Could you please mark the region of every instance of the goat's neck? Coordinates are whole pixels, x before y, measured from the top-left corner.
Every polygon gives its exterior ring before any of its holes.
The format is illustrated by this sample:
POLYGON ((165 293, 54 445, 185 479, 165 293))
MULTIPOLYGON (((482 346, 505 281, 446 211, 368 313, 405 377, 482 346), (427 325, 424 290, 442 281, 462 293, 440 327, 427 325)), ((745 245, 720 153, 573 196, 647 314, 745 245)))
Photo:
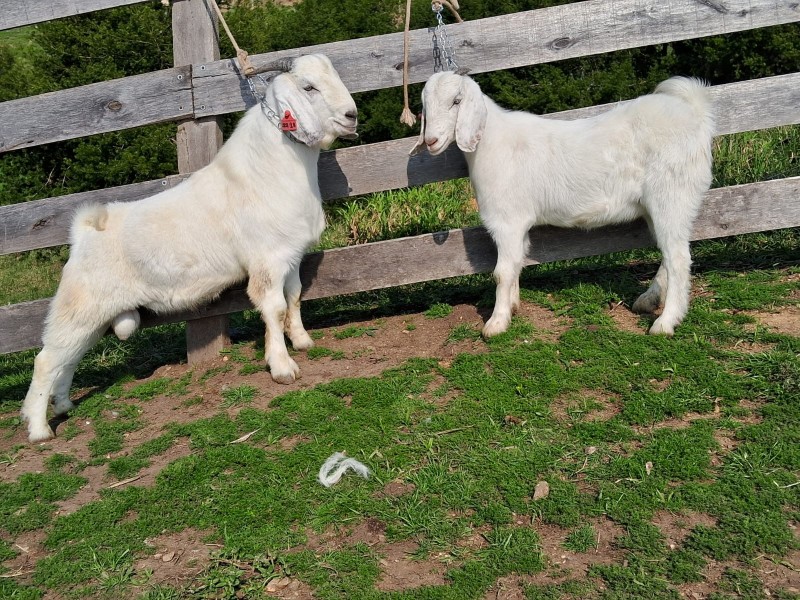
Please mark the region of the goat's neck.
POLYGON ((288 135, 279 130, 263 111, 262 107, 257 105, 246 113, 236 130, 220 152, 220 160, 235 162, 239 170, 247 171, 249 177, 258 178, 272 178, 279 174, 284 177, 295 175, 305 180, 309 174, 313 174, 313 180, 309 180, 309 184, 316 185, 316 170, 320 150, 292 140, 288 135))
POLYGON ((479 142, 474 152, 465 152, 464 155, 471 175, 480 164, 489 165, 498 165, 498 156, 506 156, 514 150, 509 145, 509 138, 519 134, 520 117, 523 113, 526 119, 541 119, 543 118, 533 114, 516 111, 510 111, 499 106, 487 96, 483 96, 487 111, 486 122, 479 142))

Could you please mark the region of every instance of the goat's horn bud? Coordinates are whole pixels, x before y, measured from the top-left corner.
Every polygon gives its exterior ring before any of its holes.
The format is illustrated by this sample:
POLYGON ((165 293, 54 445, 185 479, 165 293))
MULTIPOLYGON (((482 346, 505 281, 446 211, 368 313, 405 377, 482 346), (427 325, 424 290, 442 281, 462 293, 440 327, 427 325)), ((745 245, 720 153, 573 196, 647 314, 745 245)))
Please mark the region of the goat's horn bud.
POLYGON ((293 58, 284 58, 272 62, 262 66, 257 67, 253 70, 253 74, 257 74, 267 72, 273 72, 277 71, 284 72, 289 72, 293 68, 294 60, 293 58))

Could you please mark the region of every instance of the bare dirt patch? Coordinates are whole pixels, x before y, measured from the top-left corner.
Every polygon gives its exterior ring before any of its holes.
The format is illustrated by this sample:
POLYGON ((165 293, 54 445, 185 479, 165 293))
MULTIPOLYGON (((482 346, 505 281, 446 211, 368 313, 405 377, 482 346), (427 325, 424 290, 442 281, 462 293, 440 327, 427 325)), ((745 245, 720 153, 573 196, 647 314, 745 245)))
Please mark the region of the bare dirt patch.
POLYGON ((774 312, 770 311, 755 311, 746 313, 756 318, 762 324, 766 326, 771 330, 777 333, 796 337, 800 337, 800 305, 789 305, 781 307, 774 312))
POLYGON ((147 585, 160 584, 162 583, 180 587, 185 585, 209 566, 211 553, 219 544, 204 541, 211 533, 188 528, 179 532, 163 534, 157 537, 145 540, 146 544, 155 550, 151 556, 139 558, 134 565, 137 574, 148 570, 152 572, 147 585))
POLYGON ((654 517, 652 521, 659 529, 664 536, 668 547, 673 550, 681 544, 685 538, 692 530, 695 526, 700 525, 708 527, 712 527, 716 525, 716 519, 708 514, 692 511, 687 511, 678 514, 666 511, 659 511, 654 517))
POLYGON ((622 406, 619 397, 590 389, 583 389, 576 393, 572 393, 566 396, 556 398, 551 402, 550 409, 553 416, 560 423, 570 423, 581 420, 602 422, 607 421, 620 413, 622 406))
POLYGON ((2 565, 7 571, 6 576, 25 580, 32 574, 39 559, 47 555, 47 552, 43 545, 46 538, 46 533, 41 530, 20 533, 13 542, 9 544, 14 551, 18 553, 16 557, 2 563, 2 565))
POLYGON ((388 542, 385 535, 385 524, 374 518, 368 518, 349 530, 338 530, 331 529, 319 535, 311 531, 306 532, 308 540, 305 547, 319 553, 335 550, 361 543, 366 544, 380 557, 378 562, 381 569, 381 574, 376 583, 376 589, 383 591, 392 591, 412 589, 428 585, 444 585, 446 566, 442 561, 435 558, 418 559, 413 556, 419 545, 412 540, 388 542))
POLYGON ((628 333, 645 334, 648 328, 641 323, 641 316, 631 310, 623 304, 619 303, 611 306, 606 312, 614 322, 617 328, 628 333))

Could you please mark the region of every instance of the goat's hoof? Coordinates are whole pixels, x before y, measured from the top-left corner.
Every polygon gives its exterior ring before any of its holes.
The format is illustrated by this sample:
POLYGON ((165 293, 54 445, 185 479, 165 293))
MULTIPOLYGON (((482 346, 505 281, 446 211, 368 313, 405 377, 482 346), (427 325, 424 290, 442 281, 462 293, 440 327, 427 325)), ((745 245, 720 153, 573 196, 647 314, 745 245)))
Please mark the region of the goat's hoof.
POLYGON ((632 307, 632 312, 639 314, 650 314, 659 308, 660 304, 658 298, 652 296, 648 296, 646 292, 640 296, 634 303, 632 307))
POLYGON ((295 382, 300 373, 300 369, 293 359, 289 357, 287 363, 281 367, 274 367, 270 365, 271 378, 277 383, 287 385, 295 382))
POLYGON ((55 436, 52 430, 49 426, 45 424, 44 427, 37 427, 29 429, 28 439, 30 443, 36 443, 46 441, 55 437, 55 436))
POLYGON ((649 330, 649 334, 654 335, 663 335, 671 338, 674 334, 674 326, 668 324, 664 322, 659 317, 654 323, 649 330))
POLYGON ((68 399, 64 400, 60 400, 55 402, 53 406, 53 415, 58 416, 64 415, 74 408, 74 404, 68 399))
POLYGON ((482 332, 483 337, 487 339, 503 333, 507 330, 509 324, 509 320, 496 320, 492 317, 486 324, 483 329, 482 332))
POLYGON ((303 335, 299 335, 295 337, 290 337, 291 342, 294 349, 298 351, 306 351, 314 346, 314 342, 310 336, 305 332, 303 332, 303 335))

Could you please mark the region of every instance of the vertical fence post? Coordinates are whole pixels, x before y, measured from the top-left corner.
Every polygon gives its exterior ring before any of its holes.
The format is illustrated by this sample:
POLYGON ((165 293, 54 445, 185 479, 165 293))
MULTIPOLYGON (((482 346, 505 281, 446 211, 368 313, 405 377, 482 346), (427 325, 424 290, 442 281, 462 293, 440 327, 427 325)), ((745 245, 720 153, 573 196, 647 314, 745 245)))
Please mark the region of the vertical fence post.
MULTIPOLYGON (((216 13, 206 0, 174 0, 172 9, 173 54, 175 67, 213 61, 220 58, 216 13)), ((176 137, 179 173, 195 172, 211 161, 222 144, 222 133, 218 117, 205 117, 179 123, 176 137)), ((217 358, 221 349, 229 342, 227 314, 203 319, 187 321, 186 334, 188 363, 193 364, 217 358)))

